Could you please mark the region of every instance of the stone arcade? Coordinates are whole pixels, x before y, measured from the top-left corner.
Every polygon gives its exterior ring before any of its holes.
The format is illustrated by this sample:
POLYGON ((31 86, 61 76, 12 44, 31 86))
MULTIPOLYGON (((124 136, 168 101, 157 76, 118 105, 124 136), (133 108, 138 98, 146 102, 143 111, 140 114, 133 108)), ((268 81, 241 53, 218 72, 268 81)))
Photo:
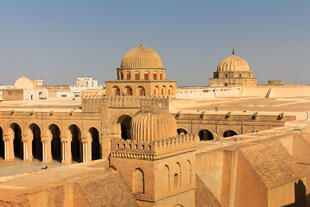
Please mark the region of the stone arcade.
POLYGON ((256 86, 256 81, 246 62, 234 54, 221 62, 210 82, 211 86, 207 91, 221 91, 230 90, 231 86, 239 87, 238 96, 213 98, 206 100, 196 100, 176 99, 176 81, 166 80, 166 69, 162 67, 161 59, 155 51, 141 45, 127 53, 122 59, 120 68, 117 68, 117 80, 106 81, 106 95, 85 95, 79 100, 46 100, 22 102, 0 102, 0 156, 4 159, 2 163, 10 163, 14 160, 30 161, 39 160, 46 164, 60 162, 66 165, 37 172, 1 178, 0 187, 0 205, 86 207, 102 205, 107 206, 175 207, 228 206, 258 206, 282 206, 303 203, 310 192, 310 131, 309 116, 310 102, 304 94, 309 88, 268 88, 256 86), (297 99, 295 91, 301 91, 297 99), (283 97, 281 90, 286 92, 283 97))

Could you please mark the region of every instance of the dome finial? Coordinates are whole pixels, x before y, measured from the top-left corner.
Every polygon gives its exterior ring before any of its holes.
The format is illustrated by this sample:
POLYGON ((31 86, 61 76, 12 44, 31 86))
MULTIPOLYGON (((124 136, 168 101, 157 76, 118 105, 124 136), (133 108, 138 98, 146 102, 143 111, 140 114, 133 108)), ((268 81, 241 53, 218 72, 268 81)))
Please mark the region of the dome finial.
POLYGON ((233 48, 232 50, 232 54, 234 55, 235 54, 235 50, 233 48))
POLYGON ((140 43, 140 47, 142 47, 143 46, 142 41, 141 39, 140 43))

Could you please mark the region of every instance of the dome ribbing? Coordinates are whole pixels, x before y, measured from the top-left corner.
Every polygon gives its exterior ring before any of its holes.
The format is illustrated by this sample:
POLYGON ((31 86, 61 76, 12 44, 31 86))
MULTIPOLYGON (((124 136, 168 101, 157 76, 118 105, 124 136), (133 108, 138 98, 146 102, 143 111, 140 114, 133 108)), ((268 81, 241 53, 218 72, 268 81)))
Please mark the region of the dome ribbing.
POLYGON ((133 116, 131 124, 132 126, 132 139, 134 140, 143 142, 148 141, 154 141, 163 139, 176 136, 176 122, 175 117, 171 114, 157 107, 146 107, 133 116))

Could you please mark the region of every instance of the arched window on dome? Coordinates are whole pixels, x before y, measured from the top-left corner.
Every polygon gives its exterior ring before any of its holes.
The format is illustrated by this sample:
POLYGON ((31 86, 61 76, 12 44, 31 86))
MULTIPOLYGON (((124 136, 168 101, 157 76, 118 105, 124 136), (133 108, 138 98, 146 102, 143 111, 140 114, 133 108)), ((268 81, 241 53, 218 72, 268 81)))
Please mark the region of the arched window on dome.
POLYGON ((172 95, 173 86, 171 84, 168 89, 168 95, 172 95))
POLYGON ((114 86, 112 89, 112 95, 117 96, 121 95, 120 94, 120 90, 118 86, 114 86))
POLYGON ((124 75, 122 71, 120 74, 120 80, 123 80, 124 79, 124 75))
POLYGON ((140 80, 140 72, 135 72, 135 80, 140 80))
POLYGON ((131 78, 131 73, 129 72, 127 72, 126 75, 127 80, 130 80, 131 78))
POLYGON ((166 94, 166 86, 162 86, 161 91, 161 96, 165 96, 166 94))
POLYGON ((159 88, 160 87, 156 86, 154 88, 154 93, 153 94, 154 96, 158 96, 159 94, 159 88))
POLYGON ((157 73, 153 73, 153 79, 156 80, 157 80, 157 73))
POLYGON ((126 86, 125 89, 124 93, 125 93, 126 96, 132 96, 133 94, 132 88, 130 86, 126 86))
POLYGON ((145 96, 145 90, 143 86, 139 86, 137 89, 138 94, 136 95, 141 96, 145 96))
POLYGON ((149 80, 149 73, 145 73, 144 76, 144 80, 149 80))

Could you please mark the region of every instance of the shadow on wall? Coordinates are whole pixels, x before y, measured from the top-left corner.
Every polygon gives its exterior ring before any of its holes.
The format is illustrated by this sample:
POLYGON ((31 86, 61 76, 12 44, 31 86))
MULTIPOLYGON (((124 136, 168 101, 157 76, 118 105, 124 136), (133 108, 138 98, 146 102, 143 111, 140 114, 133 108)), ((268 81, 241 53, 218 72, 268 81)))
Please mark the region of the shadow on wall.
POLYGON ((284 206, 285 207, 303 207, 310 206, 310 195, 307 195, 306 197, 306 188, 302 180, 299 180, 299 181, 295 183, 295 203, 284 206), (308 206, 307 204, 308 202, 308 206))

